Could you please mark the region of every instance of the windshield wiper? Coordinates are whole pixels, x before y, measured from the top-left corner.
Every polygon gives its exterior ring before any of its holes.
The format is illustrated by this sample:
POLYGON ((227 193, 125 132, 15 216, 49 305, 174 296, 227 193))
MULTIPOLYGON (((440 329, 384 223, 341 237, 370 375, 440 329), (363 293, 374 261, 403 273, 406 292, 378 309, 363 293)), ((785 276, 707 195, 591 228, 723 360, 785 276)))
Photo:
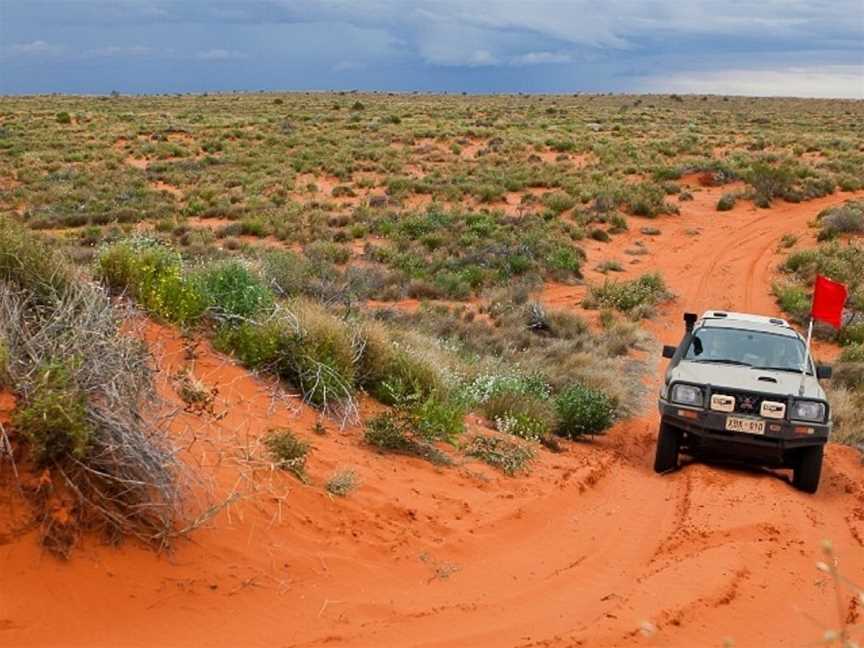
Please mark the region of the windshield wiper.
MULTIPOLYGON (((755 370, 778 371, 782 371, 795 373, 799 374, 802 373, 801 368, 784 367, 770 366, 752 366, 751 368, 755 370)), ((813 375, 809 370, 805 373, 808 375, 813 375)))
POLYGON ((749 363, 731 359, 693 359, 692 362, 701 363, 718 363, 735 365, 751 367, 749 363))

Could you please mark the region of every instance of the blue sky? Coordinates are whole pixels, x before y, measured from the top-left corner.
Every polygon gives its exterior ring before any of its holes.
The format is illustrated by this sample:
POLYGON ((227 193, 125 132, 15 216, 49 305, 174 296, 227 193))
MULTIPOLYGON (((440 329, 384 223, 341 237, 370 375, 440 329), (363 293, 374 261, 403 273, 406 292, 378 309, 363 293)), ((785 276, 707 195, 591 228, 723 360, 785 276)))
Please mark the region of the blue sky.
POLYGON ((139 93, 250 90, 316 90, 339 89, 472 92, 677 92, 846 97, 864 98, 864 0, 419 0, 0 0, 0 93, 139 93))

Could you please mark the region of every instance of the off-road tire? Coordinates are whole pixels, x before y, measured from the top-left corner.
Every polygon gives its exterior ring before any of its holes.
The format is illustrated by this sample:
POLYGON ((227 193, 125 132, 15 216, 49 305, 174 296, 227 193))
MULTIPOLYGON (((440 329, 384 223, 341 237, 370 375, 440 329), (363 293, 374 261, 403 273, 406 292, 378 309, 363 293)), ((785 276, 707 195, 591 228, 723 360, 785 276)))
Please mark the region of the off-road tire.
POLYGON ((812 494, 816 492, 819 484, 823 459, 823 446, 820 445, 806 448, 800 452, 797 463, 794 469, 793 478, 793 486, 800 491, 812 494))
POLYGON ((654 467, 655 472, 659 473, 663 473, 678 467, 678 459, 681 437, 680 432, 674 428, 666 424, 661 424, 658 435, 654 467))

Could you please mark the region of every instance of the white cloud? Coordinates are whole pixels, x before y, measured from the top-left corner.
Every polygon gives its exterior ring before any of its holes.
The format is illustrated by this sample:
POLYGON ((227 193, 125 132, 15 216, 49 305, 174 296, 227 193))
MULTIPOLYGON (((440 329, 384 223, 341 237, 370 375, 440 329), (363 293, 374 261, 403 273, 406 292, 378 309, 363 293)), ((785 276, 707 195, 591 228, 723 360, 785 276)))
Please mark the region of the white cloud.
POLYGON ((724 70, 680 73, 645 78, 640 85, 639 91, 760 96, 784 96, 864 99, 864 65, 826 65, 806 67, 789 67, 771 70, 728 69, 724 70))
POLYGON ((154 49, 150 47, 140 46, 130 46, 126 47, 120 46, 108 46, 99 48, 88 50, 83 53, 84 56, 101 57, 109 58, 114 57, 134 57, 149 56, 155 53, 154 49))
POLYGON ((564 64, 574 62, 574 58, 571 54, 563 52, 556 52, 540 51, 538 52, 530 52, 512 57, 509 61, 510 64, 518 66, 549 64, 564 64))
POLYGON ((43 40, 35 40, 31 42, 14 44, 7 48, 7 52, 14 56, 49 56, 61 53, 63 50, 62 46, 51 44, 43 40))
POLYGON ((204 61, 215 61, 238 60, 247 58, 246 54, 235 50, 217 49, 210 49, 208 50, 198 51, 195 55, 196 59, 204 61))

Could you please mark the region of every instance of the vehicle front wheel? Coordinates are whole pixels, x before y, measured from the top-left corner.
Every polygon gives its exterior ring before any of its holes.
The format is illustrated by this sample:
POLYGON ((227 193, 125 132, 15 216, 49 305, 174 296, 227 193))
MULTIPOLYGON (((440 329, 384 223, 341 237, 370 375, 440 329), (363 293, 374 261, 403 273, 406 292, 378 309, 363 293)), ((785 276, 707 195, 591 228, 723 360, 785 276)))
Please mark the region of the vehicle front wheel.
POLYGON ((817 491, 820 478, 823 459, 823 446, 819 445, 803 449, 800 454, 793 475, 793 486, 797 489, 811 494, 817 491))
POLYGON ((680 443, 680 432, 674 428, 664 423, 661 423, 658 436, 654 467, 655 472, 662 473, 677 468, 680 443))

